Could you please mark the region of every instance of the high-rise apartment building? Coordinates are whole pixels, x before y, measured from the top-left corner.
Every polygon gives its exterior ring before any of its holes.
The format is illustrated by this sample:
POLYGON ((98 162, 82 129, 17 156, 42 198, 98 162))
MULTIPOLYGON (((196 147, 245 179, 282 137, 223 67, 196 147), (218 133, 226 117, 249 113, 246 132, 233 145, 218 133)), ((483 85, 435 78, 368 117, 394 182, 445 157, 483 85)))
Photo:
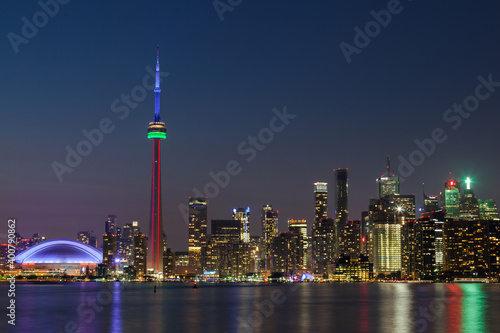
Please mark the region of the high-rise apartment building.
POLYGON ((264 261, 264 270, 268 273, 270 272, 272 265, 272 244, 273 240, 278 234, 278 211, 274 211, 271 205, 264 205, 262 208, 262 242, 264 261))
POLYGON ((335 169, 335 205, 335 221, 338 228, 342 228, 346 224, 349 219, 348 200, 348 169, 335 169))
POLYGON ((188 242, 189 262, 189 266, 195 267, 201 271, 202 267, 206 264, 207 228, 207 199, 204 197, 194 197, 189 199, 189 238, 188 242))
POLYGON ((317 222, 328 217, 328 199, 327 188, 328 184, 324 182, 315 182, 314 185, 315 212, 314 217, 314 222, 317 222))

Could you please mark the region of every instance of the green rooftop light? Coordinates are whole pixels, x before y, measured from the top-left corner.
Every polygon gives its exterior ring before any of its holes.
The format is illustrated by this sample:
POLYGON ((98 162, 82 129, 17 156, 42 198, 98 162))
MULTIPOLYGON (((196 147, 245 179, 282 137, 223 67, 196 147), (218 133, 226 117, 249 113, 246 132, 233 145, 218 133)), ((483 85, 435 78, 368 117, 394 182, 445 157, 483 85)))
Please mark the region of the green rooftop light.
POLYGON ((149 132, 148 135, 148 139, 166 139, 166 133, 162 132, 149 132))

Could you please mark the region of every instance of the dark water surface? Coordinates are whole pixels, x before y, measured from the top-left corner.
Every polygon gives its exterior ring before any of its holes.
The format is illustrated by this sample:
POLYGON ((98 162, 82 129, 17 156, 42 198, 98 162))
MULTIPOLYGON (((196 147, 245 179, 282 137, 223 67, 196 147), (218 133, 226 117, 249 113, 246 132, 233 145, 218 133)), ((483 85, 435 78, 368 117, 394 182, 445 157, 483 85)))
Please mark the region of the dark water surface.
POLYGON ((8 326, 5 308, 8 304, 7 283, 0 284, 2 315, 0 332, 175 332, 242 332, 287 332, 500 332, 500 284, 282 284, 200 284, 197 289, 192 289, 192 284, 172 283, 157 284, 157 293, 153 293, 154 283, 74 283, 52 284, 25 284, 17 282, 16 287, 16 327, 8 326))

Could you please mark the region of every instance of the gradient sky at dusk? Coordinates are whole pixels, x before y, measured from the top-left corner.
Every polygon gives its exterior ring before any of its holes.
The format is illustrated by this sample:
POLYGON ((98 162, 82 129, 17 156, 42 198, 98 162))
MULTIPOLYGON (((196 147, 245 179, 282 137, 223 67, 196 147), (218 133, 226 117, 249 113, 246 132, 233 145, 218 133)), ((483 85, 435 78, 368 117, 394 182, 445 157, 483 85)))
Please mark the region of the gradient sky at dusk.
POLYGON ((162 145, 164 231, 173 250, 187 250, 187 225, 177 207, 210 181, 209 172, 222 170, 230 159, 239 161, 243 171, 209 203, 209 219, 229 219, 233 208, 251 206, 250 230, 253 235, 260 235, 260 208, 269 202, 279 213, 279 228, 285 231, 287 218, 307 219, 311 226, 313 215, 313 182, 322 180, 331 184, 329 216, 333 216, 333 168, 349 167, 349 189, 350 219, 359 219, 370 198, 376 196, 376 178, 384 172, 386 155, 391 155, 394 169, 399 167, 398 156, 407 157, 416 147, 414 140, 429 138, 434 128, 442 128, 448 137, 400 187, 403 194, 417 194, 417 205, 421 204, 422 182, 431 195, 442 190, 451 170, 457 178, 472 177, 474 190, 479 198, 500 200, 498 166, 500 87, 455 130, 442 119, 446 110, 475 92, 479 75, 500 82, 500 2, 460 1, 441 3, 426 1, 401 1, 402 11, 347 64, 339 46, 342 41, 353 45, 356 26, 362 28, 373 19, 369 11, 387 9, 386 1, 244 1, 220 20, 211 1, 70 1, 15 53, 7 35, 10 31, 20 36, 24 17, 31 19, 41 9, 37 2, 5 0, 0 3, 1 40, 0 55, 1 174, 0 217, 7 231, 7 217, 17 217, 17 231, 27 238, 37 232, 49 238, 74 238, 79 230, 93 230, 101 239, 107 214, 117 214, 119 226, 137 219, 143 231, 147 231, 151 180, 152 142, 146 139, 146 128, 153 115, 154 99, 152 91, 122 120, 111 108, 113 101, 142 83, 146 66, 155 67, 156 43, 160 45, 161 71, 170 73, 161 84, 161 115, 169 131, 162 145), (74 148, 84 137, 81 131, 95 129, 103 118, 110 118, 115 129, 59 183, 50 163, 65 161, 67 145, 74 148), (274 109, 284 109, 297 116, 250 163, 236 149, 243 141, 269 125, 274 109))

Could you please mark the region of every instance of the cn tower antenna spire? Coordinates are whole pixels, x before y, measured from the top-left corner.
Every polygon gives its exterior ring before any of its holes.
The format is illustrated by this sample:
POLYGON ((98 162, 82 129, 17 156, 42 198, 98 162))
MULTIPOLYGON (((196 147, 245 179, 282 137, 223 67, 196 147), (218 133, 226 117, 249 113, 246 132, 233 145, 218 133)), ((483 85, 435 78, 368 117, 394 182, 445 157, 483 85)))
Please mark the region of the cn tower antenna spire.
POLYGON ((155 122, 159 122, 161 121, 160 114, 160 91, 161 93, 160 84, 160 74, 159 53, 159 45, 157 45, 157 58, 156 67, 155 88, 154 90, 155 94, 155 109, 154 120, 155 122))

